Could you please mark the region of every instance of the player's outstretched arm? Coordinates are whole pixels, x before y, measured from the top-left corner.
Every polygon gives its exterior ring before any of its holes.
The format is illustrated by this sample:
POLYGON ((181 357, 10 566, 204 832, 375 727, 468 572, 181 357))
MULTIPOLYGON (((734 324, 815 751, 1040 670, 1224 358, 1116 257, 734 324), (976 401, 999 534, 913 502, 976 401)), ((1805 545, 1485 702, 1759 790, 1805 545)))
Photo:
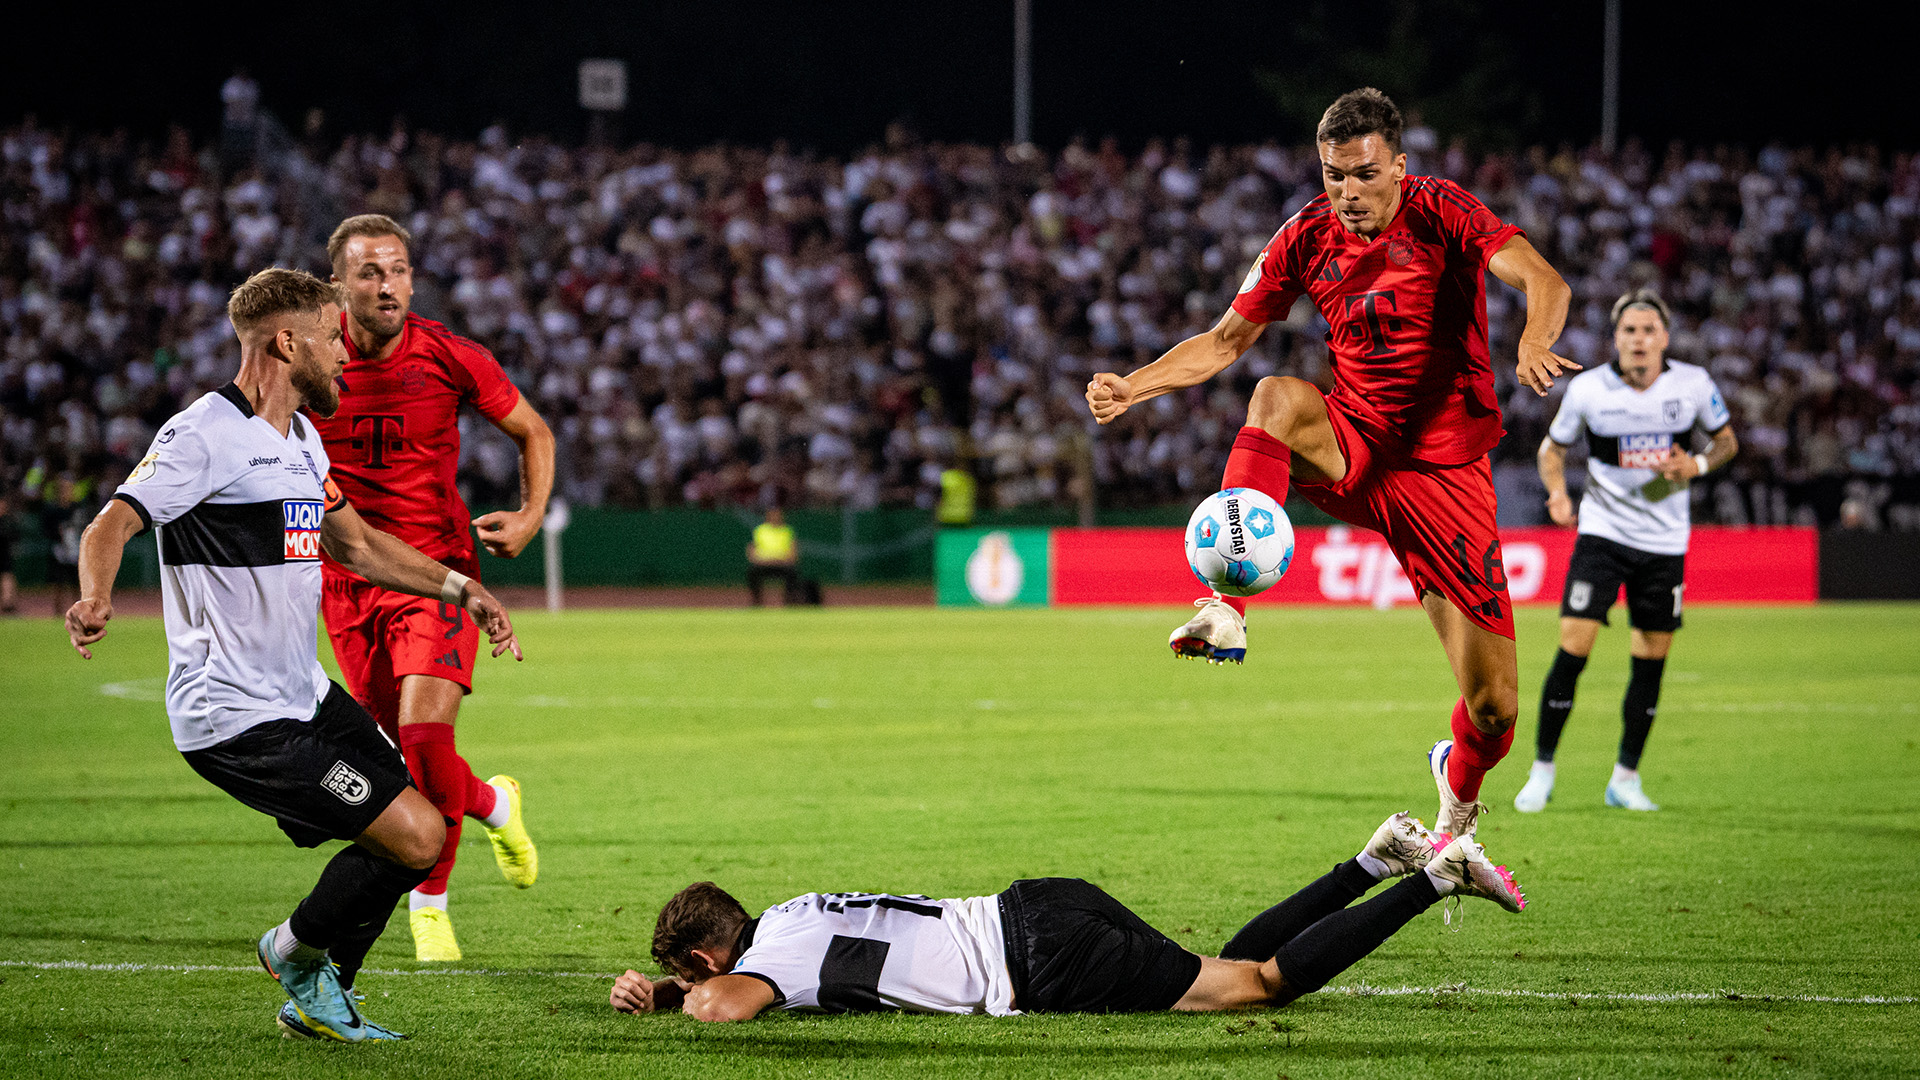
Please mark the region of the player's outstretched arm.
POLYGON ((1513 236, 1493 255, 1487 266, 1498 279, 1525 294, 1527 301, 1527 319, 1517 350, 1516 373, 1520 382, 1544 397, 1554 384, 1554 377, 1580 370, 1580 365, 1552 352, 1551 348, 1563 330, 1571 298, 1571 289, 1524 236, 1513 236))
POLYGON ((1086 397, 1091 413, 1100 425, 1108 424, 1131 406, 1170 391, 1205 382, 1237 360, 1257 341, 1267 324, 1251 322, 1230 308, 1216 326, 1205 332, 1183 340, 1154 361, 1123 377, 1108 373, 1097 373, 1087 386, 1086 397))
POLYGON ((139 512, 119 498, 108 502, 84 531, 81 542, 78 568, 80 598, 68 610, 65 620, 71 643, 83 658, 93 658, 88 646, 106 636, 106 624, 112 617, 111 593, 122 559, 125 543, 145 527, 139 512))
POLYGON ((690 985, 678 976, 656 981, 631 969, 615 980, 610 996, 610 1003, 616 1010, 631 1014, 641 1014, 660 1011, 670 1011, 680 1008, 690 985))
POLYGON ((320 542, 329 556, 376 586, 414 595, 461 603, 495 647, 491 654, 497 657, 510 650, 517 661, 523 657, 505 607, 479 583, 454 572, 396 538, 368 525, 350 505, 343 502, 324 516, 320 542))
POLYGON ((492 423, 517 444, 520 452, 522 504, 518 511, 497 511, 475 518, 471 524, 478 530, 480 541, 491 555, 508 558, 517 557, 542 527, 554 480, 555 442, 550 429, 524 396, 509 413, 492 423))

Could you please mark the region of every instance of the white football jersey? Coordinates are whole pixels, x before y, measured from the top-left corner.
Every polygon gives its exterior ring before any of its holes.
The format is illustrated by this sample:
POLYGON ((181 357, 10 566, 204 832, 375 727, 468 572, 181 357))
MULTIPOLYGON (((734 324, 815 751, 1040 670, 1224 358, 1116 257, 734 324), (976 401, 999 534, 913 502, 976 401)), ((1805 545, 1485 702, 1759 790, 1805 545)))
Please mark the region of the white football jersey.
POLYGON ((939 900, 921 896, 862 893, 810 893, 765 910, 731 973, 759 978, 776 992, 774 1008, 832 1012, 895 1010, 913 1012, 1013 1015, 1012 994, 997 896, 939 900))
POLYGON ((1566 447, 1584 437, 1589 450, 1588 483, 1578 511, 1579 533, 1597 535, 1647 553, 1684 555, 1690 536, 1689 484, 1665 481, 1657 469, 1674 445, 1689 453, 1692 432, 1712 434, 1727 426, 1731 414, 1705 368, 1671 360, 1645 391, 1630 388, 1612 364, 1573 377, 1549 430, 1549 438, 1566 447))
POLYGON ((156 530, 170 662, 165 700, 176 746, 183 752, 210 747, 261 723, 283 718, 310 719, 330 684, 317 658, 321 519, 329 507, 326 452, 319 434, 296 413, 286 436, 255 414, 241 390, 231 384, 198 400, 166 422, 144 458, 115 493, 156 530))

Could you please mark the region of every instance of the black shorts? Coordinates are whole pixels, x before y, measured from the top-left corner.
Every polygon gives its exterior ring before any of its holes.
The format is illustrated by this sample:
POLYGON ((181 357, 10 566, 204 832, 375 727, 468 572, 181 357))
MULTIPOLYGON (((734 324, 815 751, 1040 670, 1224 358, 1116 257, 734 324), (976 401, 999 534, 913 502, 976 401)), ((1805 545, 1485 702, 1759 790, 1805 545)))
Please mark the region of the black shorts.
POLYGON ((1000 909, 1015 1007, 1028 1012, 1135 1012, 1164 1010, 1173 1006, 1195 982, 1201 970, 1201 958, 1159 932, 1098 887, 1077 878, 1049 878, 1015 881, 1000 897, 1000 909))
POLYGON ((1685 556, 1648 553, 1596 535, 1583 534, 1578 537, 1569 566, 1560 616, 1589 619, 1609 624, 1608 611, 1624 584, 1631 627, 1645 631, 1673 632, 1682 625, 1685 556))
POLYGON ((275 818, 281 828, 299 847, 313 847, 331 839, 351 840, 360 835, 412 782, 403 756, 356 700, 335 682, 311 720, 282 719, 260 724, 212 747, 182 753, 193 770, 247 806, 275 818))

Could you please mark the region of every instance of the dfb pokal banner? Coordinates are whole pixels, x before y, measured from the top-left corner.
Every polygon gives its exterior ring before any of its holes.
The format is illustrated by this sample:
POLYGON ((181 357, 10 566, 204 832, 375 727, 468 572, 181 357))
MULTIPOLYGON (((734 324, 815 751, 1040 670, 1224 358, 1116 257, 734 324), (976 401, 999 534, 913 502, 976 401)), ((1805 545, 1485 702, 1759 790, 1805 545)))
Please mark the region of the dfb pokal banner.
MULTIPOLYGON (((1053 604, 1187 604, 1205 592, 1185 562, 1182 532, 1176 528, 1056 529, 1052 537, 1053 604)), ((1686 600, 1709 603, 1811 603, 1816 599, 1818 582, 1817 533, 1810 528, 1698 528, 1693 531, 1686 569, 1686 600)), ((1272 588, 1252 599, 1252 603, 1364 604, 1383 609, 1416 601, 1411 585, 1382 537, 1368 530, 1339 526, 1297 528, 1295 553, 1288 573, 1272 588)), ((1570 528, 1501 529, 1501 561, 1494 571, 1504 574, 1512 601, 1517 604, 1558 604, 1576 535, 1570 528)))

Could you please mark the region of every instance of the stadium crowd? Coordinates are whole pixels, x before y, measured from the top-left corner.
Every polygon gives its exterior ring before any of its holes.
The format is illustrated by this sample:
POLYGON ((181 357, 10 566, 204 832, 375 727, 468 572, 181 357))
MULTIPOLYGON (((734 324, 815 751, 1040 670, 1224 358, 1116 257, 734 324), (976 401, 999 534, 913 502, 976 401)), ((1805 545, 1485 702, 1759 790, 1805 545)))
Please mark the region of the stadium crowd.
MULTIPOLYGON (((273 263, 324 271, 324 236, 347 213, 386 212, 413 230, 418 311, 486 344, 556 430, 561 494, 578 505, 933 505, 943 467, 971 463, 989 507, 1073 502, 1092 484, 1102 507, 1188 502, 1214 487, 1256 378, 1286 372, 1327 382, 1324 324, 1304 301, 1226 379, 1154 402, 1111 430, 1091 430, 1080 393, 1094 370, 1127 371, 1220 316, 1254 255, 1283 220, 1322 189, 1311 147, 1072 144, 1057 152, 918 142, 902 129, 845 161, 776 147, 576 147, 492 128, 470 142, 397 126, 388 136, 323 140, 317 116, 303 139, 248 125, 203 145, 178 128, 156 144, 115 133, 50 131, 27 119, 0 136, 0 516, 29 507, 58 555, 171 412, 230 377, 235 361, 224 298, 251 271, 273 263)), ((1832 150, 1669 146, 1475 153, 1416 125, 1407 135, 1412 170, 1452 177, 1524 229, 1573 286, 1576 301, 1560 351, 1588 367, 1609 359, 1608 306, 1632 284, 1654 283, 1676 307, 1672 355, 1709 366, 1729 401, 1743 448, 1736 464, 1697 490, 1696 520, 1920 529, 1920 159, 1867 146, 1832 150)), ((1521 320, 1516 293, 1492 287, 1488 312, 1508 431, 1494 458, 1506 520, 1542 521, 1532 458, 1557 403, 1516 388, 1510 363, 1521 320)), ((509 502, 517 488, 513 448, 483 423, 467 431, 463 483, 474 506, 509 502)))

